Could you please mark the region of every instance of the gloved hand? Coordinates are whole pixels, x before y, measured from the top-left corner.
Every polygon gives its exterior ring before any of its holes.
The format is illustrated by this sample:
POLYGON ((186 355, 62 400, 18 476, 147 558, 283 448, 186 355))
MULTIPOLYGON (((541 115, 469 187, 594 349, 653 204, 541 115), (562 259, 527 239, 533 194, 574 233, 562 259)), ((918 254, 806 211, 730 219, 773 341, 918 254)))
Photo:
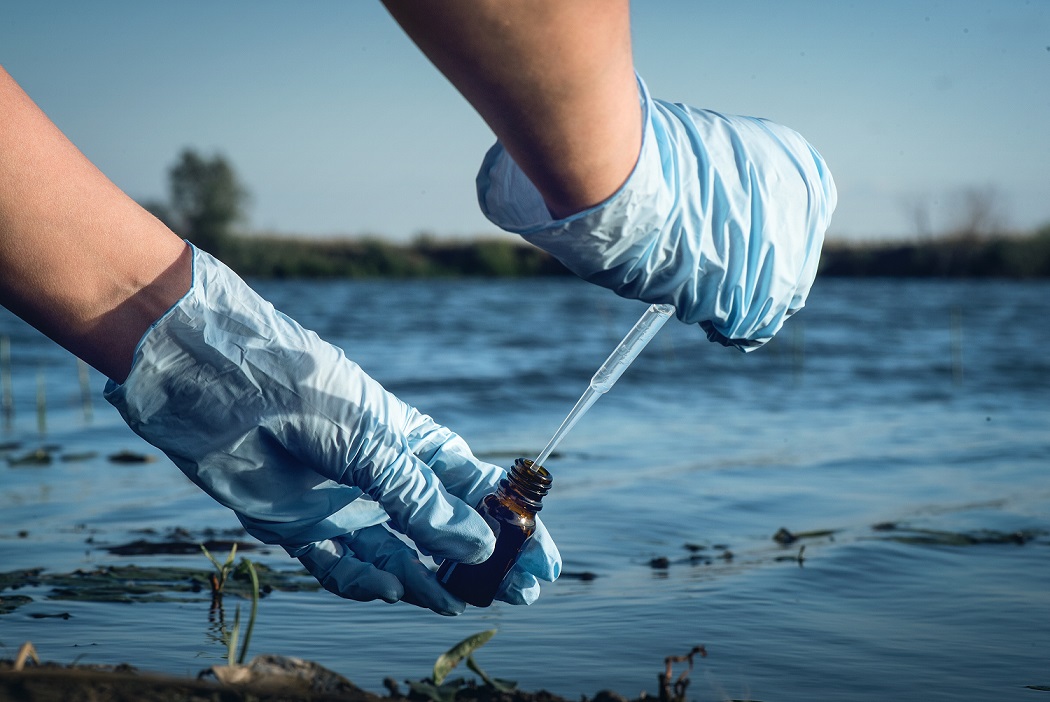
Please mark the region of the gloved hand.
MULTIPOLYGON (((194 482, 219 502, 235 511, 248 532, 263 542, 282 545, 328 590, 350 599, 404 601, 445 614, 458 614, 466 605, 445 591, 413 550, 390 530, 405 534, 422 554, 469 563, 484 561, 494 548, 494 535, 473 506, 495 488, 505 471, 475 458, 462 438, 394 397, 335 348, 272 307, 223 264, 201 250, 193 250, 193 283, 188 294, 147 332, 136 351, 131 373, 122 385, 109 381, 104 394, 134 431, 162 451, 194 482)), ((528 604, 539 595, 538 579, 553 581, 560 572, 560 555, 545 529, 538 529, 499 597, 515 604, 528 604)))
POLYGON ((491 221, 551 253, 577 275, 626 297, 652 303, 673 303, 680 321, 700 324, 711 340, 750 351, 772 338, 786 317, 803 307, 816 273, 820 248, 837 200, 835 185, 821 156, 801 137, 790 129, 756 118, 728 116, 652 99, 639 77, 644 129, 640 157, 631 175, 618 192, 599 205, 561 220, 552 219, 541 195, 498 142, 487 154, 476 179, 481 210, 491 221))

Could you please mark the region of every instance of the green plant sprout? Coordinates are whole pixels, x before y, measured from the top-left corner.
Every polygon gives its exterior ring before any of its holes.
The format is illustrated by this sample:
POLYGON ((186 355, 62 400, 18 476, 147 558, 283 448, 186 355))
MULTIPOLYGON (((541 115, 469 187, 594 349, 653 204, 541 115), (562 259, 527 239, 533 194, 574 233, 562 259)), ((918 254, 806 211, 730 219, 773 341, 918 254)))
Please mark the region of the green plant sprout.
POLYGON ((237 548, 237 543, 233 544, 229 553, 224 563, 220 564, 219 562, 202 543, 200 547, 204 554, 211 562, 215 568, 215 573, 210 574, 210 579, 212 591, 213 602, 221 599, 227 579, 233 569, 233 563, 236 556, 237 548))
POLYGON ((260 595, 260 588, 258 574, 253 562, 243 557, 240 564, 234 567, 238 544, 233 544, 228 555, 223 563, 219 562, 202 543, 199 548, 214 566, 216 572, 209 574, 212 590, 212 607, 221 607, 221 602, 226 583, 232 573, 246 573, 251 582, 251 609, 239 655, 235 656, 240 635, 240 607, 236 607, 233 627, 229 632, 223 631, 224 642, 227 647, 228 666, 243 665, 245 660, 256 620, 260 595))
POLYGON ((242 559, 242 562, 238 569, 247 572, 252 584, 252 588, 251 607, 249 619, 246 629, 243 644, 238 659, 238 664, 243 665, 245 660, 255 623, 258 609, 258 605, 260 597, 260 589, 258 575, 253 562, 247 559, 242 559))
POLYGON ((235 655, 240 637, 240 606, 235 609, 234 623, 231 630, 224 636, 227 649, 227 662, 230 667, 244 665, 257 615, 260 595, 259 579, 253 562, 247 559, 242 559, 241 563, 237 566, 236 571, 240 573, 246 573, 252 582, 251 601, 251 609, 243 640, 241 644, 239 655, 235 655))
POLYGON ((437 658, 434 665, 431 678, 420 681, 406 681, 412 691, 436 702, 453 702, 457 694, 466 682, 464 678, 446 679, 448 674, 465 658, 467 667, 481 678, 482 683, 500 692, 512 692, 516 687, 516 682, 489 677, 477 663, 473 656, 473 652, 488 641, 497 633, 496 628, 474 634, 461 641, 437 658))

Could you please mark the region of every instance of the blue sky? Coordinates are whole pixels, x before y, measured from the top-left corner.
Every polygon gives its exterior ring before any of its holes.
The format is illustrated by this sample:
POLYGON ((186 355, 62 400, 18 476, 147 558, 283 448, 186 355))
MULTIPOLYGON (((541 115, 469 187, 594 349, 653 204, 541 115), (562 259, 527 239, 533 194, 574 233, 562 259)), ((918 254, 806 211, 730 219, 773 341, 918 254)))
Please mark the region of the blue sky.
MULTIPOLYGON (((376 1, 322 0, 300 4, 258 0, 98 3, 10 0, 0 15, 0 61, 69 137, 119 186, 139 200, 166 196, 166 171, 184 146, 227 155, 252 193, 249 228, 319 236, 373 233, 404 240, 426 230, 441 236, 468 236, 496 231, 477 210, 472 179, 493 135, 401 32, 376 1)), ((913 237, 921 230, 946 231, 965 215, 967 191, 990 192, 1002 223, 1022 231, 1050 221, 1050 0, 739 1, 637 0, 633 8, 635 64, 657 97, 727 112, 767 117, 801 131, 827 159, 839 185, 840 203, 829 235, 833 238, 913 237)))

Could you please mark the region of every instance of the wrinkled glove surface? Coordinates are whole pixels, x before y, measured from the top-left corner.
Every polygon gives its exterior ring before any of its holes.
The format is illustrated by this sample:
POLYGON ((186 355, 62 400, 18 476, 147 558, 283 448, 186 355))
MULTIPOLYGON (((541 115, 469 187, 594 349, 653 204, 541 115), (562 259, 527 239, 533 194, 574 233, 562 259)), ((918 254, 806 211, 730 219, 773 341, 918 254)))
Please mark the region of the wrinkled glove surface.
MULTIPOLYGON (((166 454, 191 480, 220 503, 234 510, 249 533, 266 543, 279 544, 303 563, 325 588, 349 599, 405 601, 445 614, 459 614, 466 605, 446 592, 413 550, 390 530, 406 535, 422 554, 469 563, 484 561, 492 551, 495 536, 473 508, 503 478, 503 469, 476 459, 460 437, 396 398, 335 348, 278 311, 222 263, 196 248, 193 254, 193 282, 189 293, 149 329, 136 351, 131 373, 122 385, 109 381, 104 394, 134 431, 166 454)), ((528 604, 539 595, 539 579, 553 581, 561 571, 560 555, 545 529, 540 527, 498 597, 514 604, 528 604)))
POLYGON ((497 226, 515 233, 552 254, 577 275, 628 298, 675 305, 680 321, 699 324, 711 340, 748 351, 769 341, 788 317, 803 306, 814 279, 824 235, 837 201, 835 185, 823 159, 801 136, 787 128, 762 119, 726 115, 652 99, 639 77, 643 119, 643 140, 639 159, 627 182, 604 203, 560 220, 552 219, 540 194, 498 142, 488 152, 476 179, 481 211, 497 226))

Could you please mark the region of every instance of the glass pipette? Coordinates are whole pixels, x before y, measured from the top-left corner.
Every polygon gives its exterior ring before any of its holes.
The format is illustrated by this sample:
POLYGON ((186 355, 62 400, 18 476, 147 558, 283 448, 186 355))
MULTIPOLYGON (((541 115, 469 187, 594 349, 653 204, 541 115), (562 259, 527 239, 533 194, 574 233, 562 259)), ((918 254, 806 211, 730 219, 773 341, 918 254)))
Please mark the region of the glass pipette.
POLYGON ((638 321, 592 377, 588 386, 546 446, 534 461, 533 466, 542 466, 544 461, 551 455, 557 445, 602 394, 606 393, 675 311, 674 305, 666 304, 653 304, 646 310, 638 321))

